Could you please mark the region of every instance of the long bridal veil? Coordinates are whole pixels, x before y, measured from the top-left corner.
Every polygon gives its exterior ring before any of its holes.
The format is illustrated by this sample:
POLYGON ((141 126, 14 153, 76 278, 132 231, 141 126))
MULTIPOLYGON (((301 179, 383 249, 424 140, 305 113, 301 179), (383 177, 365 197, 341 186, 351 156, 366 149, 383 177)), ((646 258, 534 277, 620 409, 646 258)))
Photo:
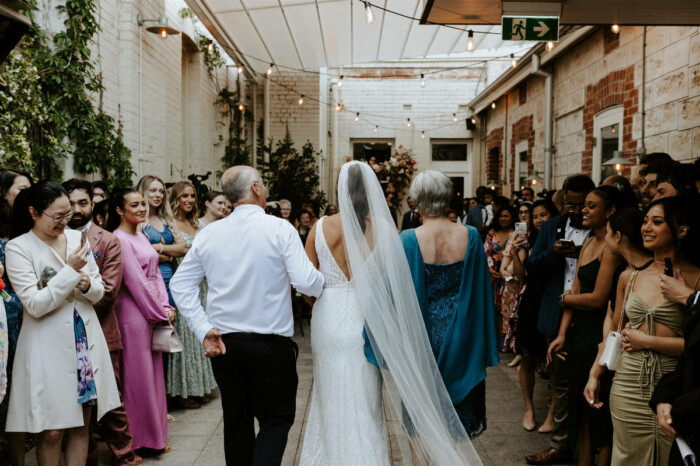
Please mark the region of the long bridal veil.
MULTIPOLYGON (((400 422, 422 464, 451 465, 478 465, 482 464, 455 411, 434 359, 413 284, 408 262, 382 190, 374 172, 366 163, 350 162, 342 166, 338 184, 338 195, 344 241, 348 263, 359 304, 364 313, 367 336, 381 371, 395 415, 400 422)), ((405 459, 408 452, 402 451, 405 459)))

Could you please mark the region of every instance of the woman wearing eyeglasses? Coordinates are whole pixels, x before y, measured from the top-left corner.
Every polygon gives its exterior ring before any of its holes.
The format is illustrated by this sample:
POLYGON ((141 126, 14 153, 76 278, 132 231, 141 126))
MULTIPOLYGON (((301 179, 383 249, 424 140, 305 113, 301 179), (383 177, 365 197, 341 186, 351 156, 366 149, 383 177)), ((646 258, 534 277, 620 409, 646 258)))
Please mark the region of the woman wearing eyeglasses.
POLYGON ((65 435, 66 465, 85 464, 88 445, 88 429, 91 409, 97 409, 97 419, 121 404, 106 342, 93 306, 104 295, 104 286, 97 266, 90 252, 88 242, 83 243, 79 231, 64 230, 73 213, 65 190, 54 181, 42 181, 20 192, 14 202, 12 239, 6 246, 7 272, 24 308, 23 325, 18 339, 6 431, 39 433, 37 456, 39 465, 58 464, 65 435))

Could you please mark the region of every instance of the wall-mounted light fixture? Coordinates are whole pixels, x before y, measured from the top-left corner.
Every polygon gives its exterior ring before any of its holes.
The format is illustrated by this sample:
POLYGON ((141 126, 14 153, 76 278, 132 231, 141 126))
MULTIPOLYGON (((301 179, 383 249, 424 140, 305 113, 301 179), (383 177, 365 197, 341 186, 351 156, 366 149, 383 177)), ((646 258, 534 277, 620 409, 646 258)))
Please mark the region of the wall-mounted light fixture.
POLYGON ((637 156, 638 152, 627 153, 617 150, 613 152, 613 157, 605 162, 604 161, 603 165, 608 166, 613 166, 618 175, 621 175, 622 167, 624 165, 633 165, 633 163, 623 156, 626 155, 633 155, 637 156))
POLYGON ((164 16, 162 16, 157 19, 148 19, 143 16, 140 12, 137 16, 137 22, 140 27, 145 27, 147 23, 156 23, 155 25, 146 27, 147 31, 157 35, 163 39, 166 39, 169 35, 173 35, 180 34, 178 30, 173 28, 168 25, 168 19, 164 16))

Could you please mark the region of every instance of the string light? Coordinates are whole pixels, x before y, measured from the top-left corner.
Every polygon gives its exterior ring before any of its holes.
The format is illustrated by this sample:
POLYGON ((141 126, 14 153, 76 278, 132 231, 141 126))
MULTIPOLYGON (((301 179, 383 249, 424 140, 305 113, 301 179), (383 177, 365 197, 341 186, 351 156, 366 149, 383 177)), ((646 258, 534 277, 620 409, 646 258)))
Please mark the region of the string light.
POLYGON ((271 63, 268 68, 266 74, 267 72, 267 76, 270 76, 272 73, 274 64, 272 63, 271 63))
POLYGON ((546 47, 548 51, 551 51, 554 47, 554 42, 552 41, 548 41, 546 47))
POLYGON ((457 118, 456 113, 453 113, 453 121, 456 122, 457 122, 457 118))
POLYGON ((469 30, 468 33, 468 39, 466 48, 468 52, 472 52, 474 49, 474 43, 473 38, 474 34, 472 30, 469 30))
POLYGON ((304 101, 304 96, 303 93, 300 97, 298 102, 300 106, 303 105, 304 101))
POLYGON ((612 32, 616 34, 619 33, 620 29, 620 26, 617 24, 613 24, 611 27, 612 32))
POLYGON ((338 102, 335 107, 335 111, 338 112, 341 110, 341 106, 340 102, 338 102))
POLYGON ((421 138, 425 138, 425 133, 423 130, 421 133, 421 138))
POLYGON ((515 68, 517 65, 517 61, 513 53, 510 55, 511 59, 511 63, 513 68, 515 68))
POLYGON ((421 74, 420 84, 421 88, 424 88, 425 86, 424 74, 421 74))
POLYGON ((374 16, 369 2, 365 0, 365 18, 367 23, 370 24, 374 22, 374 16))
POLYGON ((360 114, 361 113, 357 112, 354 119, 356 123, 358 121, 359 121, 360 114))
POLYGON ((411 122, 410 118, 407 118, 407 126, 410 127, 411 127, 411 122))
POLYGON ((340 75, 337 85, 338 88, 341 88, 343 84, 343 80, 344 76, 342 75, 340 75))
POLYGON ((239 111, 243 111, 245 107, 244 106, 241 102, 238 106, 239 111))
POLYGON ((374 131, 375 133, 378 132, 378 125, 375 125, 374 131))
POLYGON ((496 103, 494 102, 492 102, 491 107, 493 109, 497 108, 496 107, 496 103))
POLYGON ((243 65, 241 64, 239 64, 237 69, 239 74, 242 74, 244 69, 243 65))
POLYGON ((214 47, 213 41, 210 41, 207 46, 207 50, 210 54, 213 51, 214 47))

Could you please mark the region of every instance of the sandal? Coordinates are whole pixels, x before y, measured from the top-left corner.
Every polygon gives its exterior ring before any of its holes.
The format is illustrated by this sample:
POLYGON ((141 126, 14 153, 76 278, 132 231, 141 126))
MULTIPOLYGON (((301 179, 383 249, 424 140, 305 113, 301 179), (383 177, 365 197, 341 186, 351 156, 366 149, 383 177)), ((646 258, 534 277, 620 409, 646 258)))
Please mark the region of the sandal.
POLYGON ((134 454, 134 460, 136 464, 142 464, 144 460, 141 456, 135 453, 134 454))
POLYGON ((177 402, 182 408, 189 409, 199 409, 202 405, 194 399, 192 398, 179 398, 177 402))
POLYGON ((167 422, 174 422, 175 420, 175 419, 172 415, 168 413, 167 416, 167 422))
POLYGON ((506 365, 509 367, 514 368, 519 366, 521 362, 521 355, 516 355, 516 356, 511 362, 506 365))

